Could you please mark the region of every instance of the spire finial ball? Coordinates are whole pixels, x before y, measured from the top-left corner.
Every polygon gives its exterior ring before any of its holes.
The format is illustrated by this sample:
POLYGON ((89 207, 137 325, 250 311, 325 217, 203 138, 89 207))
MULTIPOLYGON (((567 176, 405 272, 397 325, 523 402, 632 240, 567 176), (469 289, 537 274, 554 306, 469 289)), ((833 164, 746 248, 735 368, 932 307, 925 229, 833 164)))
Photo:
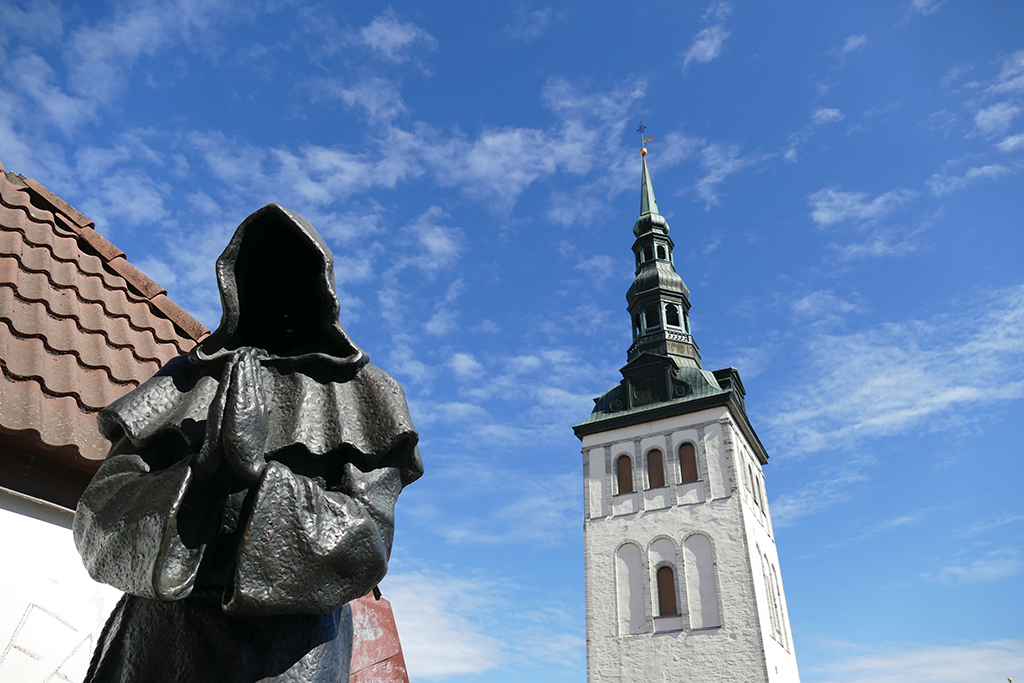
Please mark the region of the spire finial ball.
POLYGON ((647 154, 647 150, 645 147, 641 149, 641 154, 642 156, 646 156, 647 154))

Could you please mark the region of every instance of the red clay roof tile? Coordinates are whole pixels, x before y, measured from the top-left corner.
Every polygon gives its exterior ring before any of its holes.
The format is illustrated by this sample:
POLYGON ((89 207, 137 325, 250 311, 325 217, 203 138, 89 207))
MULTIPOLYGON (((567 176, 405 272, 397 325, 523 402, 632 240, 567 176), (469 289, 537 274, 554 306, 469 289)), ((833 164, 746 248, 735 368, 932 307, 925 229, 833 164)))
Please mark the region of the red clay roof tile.
POLYGON ((23 448, 27 440, 35 453, 81 469, 93 469, 105 456, 110 445, 97 433, 96 412, 142 382, 174 356, 190 351, 209 331, 167 298, 165 290, 128 262, 122 251, 94 231, 91 221, 39 183, 6 173, 0 164, 0 443, 7 434, 23 448), (76 462, 66 462, 71 452, 76 462))

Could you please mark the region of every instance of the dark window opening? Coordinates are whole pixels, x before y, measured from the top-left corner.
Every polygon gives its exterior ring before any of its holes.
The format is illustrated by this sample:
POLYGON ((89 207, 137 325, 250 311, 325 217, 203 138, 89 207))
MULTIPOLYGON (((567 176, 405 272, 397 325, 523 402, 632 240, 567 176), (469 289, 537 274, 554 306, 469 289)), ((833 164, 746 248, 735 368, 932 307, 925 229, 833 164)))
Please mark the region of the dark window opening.
POLYGON ((628 456, 622 455, 617 462, 617 472, 618 494, 633 493, 633 486, 631 460, 628 456))
POLYGON ((633 317, 634 337, 639 336, 642 330, 641 327, 641 320, 639 314, 635 314, 633 317))
POLYGON ((695 449, 692 443, 687 442, 681 445, 679 449, 681 476, 681 484, 687 484, 699 481, 696 459, 695 449))
POLYGON ((648 467, 649 489, 663 488, 665 485, 663 458, 662 451, 655 449, 648 453, 648 467))
POLYGON ((652 304, 646 308, 644 313, 645 317, 645 325, 647 329, 655 328, 660 326, 659 311, 659 306, 656 304, 652 304))
POLYGON ((666 304, 665 308, 666 324, 678 327, 680 323, 678 308, 674 305, 670 304, 666 304))
POLYGON ((657 252, 658 256, 659 259, 666 260, 666 251, 664 246, 659 245, 657 248, 657 252))
POLYGON ((650 244, 644 248, 643 253, 643 257, 644 261, 648 261, 653 260, 654 256, 653 255, 653 248, 650 244))
POLYGON ((674 572, 671 566, 662 566, 657 571, 657 582, 658 594, 659 616, 663 617, 670 616, 679 616, 676 597, 676 590, 674 572))

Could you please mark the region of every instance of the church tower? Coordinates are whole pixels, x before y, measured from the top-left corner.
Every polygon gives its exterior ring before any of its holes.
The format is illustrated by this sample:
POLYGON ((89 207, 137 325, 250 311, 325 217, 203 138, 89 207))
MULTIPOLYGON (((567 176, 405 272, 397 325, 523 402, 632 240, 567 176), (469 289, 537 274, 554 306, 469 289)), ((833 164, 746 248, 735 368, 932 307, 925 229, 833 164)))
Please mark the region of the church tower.
POLYGON ((685 682, 798 683, 799 679, 762 471, 769 457, 750 424, 744 405, 745 390, 736 369, 703 370, 697 343, 691 334, 689 290, 675 269, 668 223, 658 210, 646 160, 647 149, 642 149, 641 211, 634 227, 635 280, 626 293, 633 337, 620 383, 598 398, 593 413, 573 430, 582 441, 585 501, 586 632, 589 683, 685 682))

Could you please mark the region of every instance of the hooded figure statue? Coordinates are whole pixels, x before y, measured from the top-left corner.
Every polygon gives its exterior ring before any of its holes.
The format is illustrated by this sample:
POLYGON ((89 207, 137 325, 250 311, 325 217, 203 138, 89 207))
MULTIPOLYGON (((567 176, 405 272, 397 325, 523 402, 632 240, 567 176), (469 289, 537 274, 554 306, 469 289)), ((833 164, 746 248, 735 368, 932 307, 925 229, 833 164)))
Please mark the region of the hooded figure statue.
POLYGON ((100 430, 114 447, 80 500, 73 524, 76 544, 92 577, 126 591, 103 630, 86 676, 87 683, 347 682, 353 636, 349 601, 367 594, 385 576, 393 538, 394 506, 402 487, 422 475, 417 438, 400 385, 369 361, 339 325, 332 254, 317 231, 300 216, 271 203, 242 222, 216 265, 224 316, 219 327, 187 356, 176 357, 150 380, 104 409, 99 416, 100 430))

